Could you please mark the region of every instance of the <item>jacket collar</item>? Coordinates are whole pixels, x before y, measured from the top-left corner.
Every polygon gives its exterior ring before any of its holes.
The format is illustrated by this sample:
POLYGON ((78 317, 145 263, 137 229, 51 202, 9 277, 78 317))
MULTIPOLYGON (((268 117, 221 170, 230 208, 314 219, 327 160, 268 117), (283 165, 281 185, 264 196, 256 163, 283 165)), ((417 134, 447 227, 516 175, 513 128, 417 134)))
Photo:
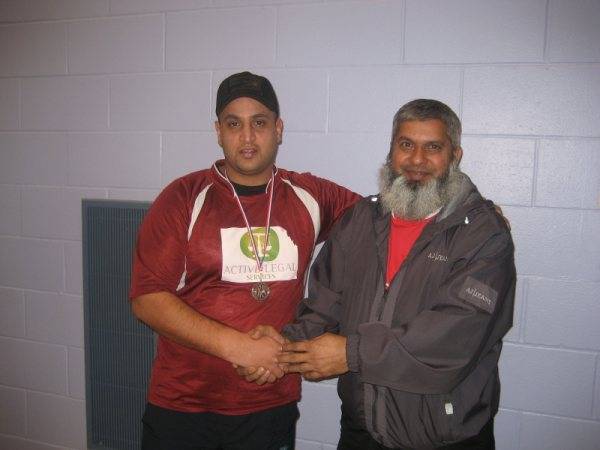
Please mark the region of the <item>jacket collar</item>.
MULTIPOLYGON (((428 244, 431 239, 437 234, 451 227, 469 220, 468 216, 486 204, 476 187, 466 174, 462 174, 461 184, 458 195, 442 208, 434 220, 425 227, 422 233, 407 256, 407 261, 415 253, 428 244)), ((387 266, 388 244, 391 217, 391 213, 383 211, 379 200, 379 196, 373 196, 368 199, 372 204, 373 224, 375 235, 375 240, 381 266, 384 270, 387 266)))

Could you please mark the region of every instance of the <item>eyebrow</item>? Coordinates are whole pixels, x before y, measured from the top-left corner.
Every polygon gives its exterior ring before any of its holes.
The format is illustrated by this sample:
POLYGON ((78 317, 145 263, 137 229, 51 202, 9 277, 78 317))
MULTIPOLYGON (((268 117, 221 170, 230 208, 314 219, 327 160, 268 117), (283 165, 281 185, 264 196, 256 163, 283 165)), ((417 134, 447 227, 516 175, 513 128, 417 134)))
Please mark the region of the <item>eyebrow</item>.
MULTIPOLYGON (((242 118, 241 117, 231 113, 230 113, 223 117, 223 120, 232 119, 240 120, 242 118)), ((249 117, 252 119, 261 118, 268 118, 269 116, 265 113, 258 113, 249 117)))
MULTIPOLYGON (((442 145, 444 144, 444 141, 442 140, 437 140, 433 139, 435 140, 428 140, 423 143, 426 144, 430 144, 434 143, 442 145)), ((403 140, 407 141, 414 142, 414 140, 408 137, 401 135, 396 138, 396 141, 400 141, 403 140)))

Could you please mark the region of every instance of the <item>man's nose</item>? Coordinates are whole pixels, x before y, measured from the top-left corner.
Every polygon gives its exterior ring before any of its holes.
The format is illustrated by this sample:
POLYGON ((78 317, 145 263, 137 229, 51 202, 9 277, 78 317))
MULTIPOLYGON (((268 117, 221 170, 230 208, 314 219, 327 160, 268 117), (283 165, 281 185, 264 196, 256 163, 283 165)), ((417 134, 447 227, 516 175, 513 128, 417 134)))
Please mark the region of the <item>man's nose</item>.
POLYGON ((246 143, 253 142, 255 138, 255 136, 254 129, 249 125, 245 125, 242 127, 242 131, 240 136, 242 140, 242 142, 246 143))
POLYGON ((415 146, 414 150, 413 151, 410 156, 411 164, 417 166, 422 164, 425 160, 425 156, 423 148, 419 146, 415 146))

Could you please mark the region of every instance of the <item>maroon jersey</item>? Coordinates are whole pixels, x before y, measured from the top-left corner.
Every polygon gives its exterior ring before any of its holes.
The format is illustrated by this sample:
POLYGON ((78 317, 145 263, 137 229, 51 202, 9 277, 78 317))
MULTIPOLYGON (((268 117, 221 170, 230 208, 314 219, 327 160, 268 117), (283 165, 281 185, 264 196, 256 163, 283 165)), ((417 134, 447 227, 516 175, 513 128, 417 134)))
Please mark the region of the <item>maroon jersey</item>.
MULTIPOLYGON (((216 168, 221 162, 217 162, 212 168, 189 174, 174 181, 162 191, 150 209, 141 227, 134 257, 130 297, 134 298, 144 294, 164 291, 172 293, 203 315, 246 333, 258 324, 269 324, 279 330, 293 320, 296 308, 303 295, 305 276, 316 243, 326 238, 333 224, 346 208, 358 201, 359 196, 333 183, 314 176, 277 169, 273 179, 273 196, 268 245, 264 250, 263 279, 269 285, 270 293, 266 301, 258 302, 251 295, 252 283, 258 280, 257 265, 253 247, 241 212, 233 196, 232 187, 216 168)), ((151 403, 169 409, 187 412, 208 411, 232 415, 247 414, 299 400, 300 380, 297 375, 288 375, 274 383, 261 386, 247 382, 238 375, 228 361, 185 347, 161 336, 153 365, 148 399, 151 403)), ((270 188, 263 194, 239 197, 253 232, 258 237, 257 248, 263 249, 270 188)))

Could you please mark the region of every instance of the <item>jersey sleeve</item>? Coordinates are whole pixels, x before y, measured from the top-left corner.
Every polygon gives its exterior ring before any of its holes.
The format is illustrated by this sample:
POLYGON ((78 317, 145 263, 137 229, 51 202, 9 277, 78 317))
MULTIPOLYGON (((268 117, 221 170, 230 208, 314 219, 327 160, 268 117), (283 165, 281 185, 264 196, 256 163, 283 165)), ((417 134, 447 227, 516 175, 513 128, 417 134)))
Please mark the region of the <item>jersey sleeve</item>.
POLYGON ((187 244, 187 234, 191 216, 190 193, 181 178, 172 183, 163 190, 154 202, 143 221, 138 233, 137 242, 133 257, 132 276, 129 296, 132 299, 144 294, 166 291, 174 294, 185 269, 185 256, 187 244))
POLYGON ((345 212, 318 254, 311 268, 308 289, 308 296, 304 298, 298 307, 294 323, 286 325, 283 329, 283 334, 290 340, 297 341, 311 339, 327 332, 339 333, 343 298, 343 291, 345 275, 345 264, 347 260, 343 247, 338 240, 339 230, 351 221, 353 210, 345 212))
POLYGON ((350 190, 331 181, 317 177, 311 174, 302 174, 310 178, 308 180, 311 189, 316 197, 319 204, 320 216, 320 227, 316 242, 319 243, 325 241, 328 237, 334 225, 346 210, 363 198, 360 195, 350 190))

